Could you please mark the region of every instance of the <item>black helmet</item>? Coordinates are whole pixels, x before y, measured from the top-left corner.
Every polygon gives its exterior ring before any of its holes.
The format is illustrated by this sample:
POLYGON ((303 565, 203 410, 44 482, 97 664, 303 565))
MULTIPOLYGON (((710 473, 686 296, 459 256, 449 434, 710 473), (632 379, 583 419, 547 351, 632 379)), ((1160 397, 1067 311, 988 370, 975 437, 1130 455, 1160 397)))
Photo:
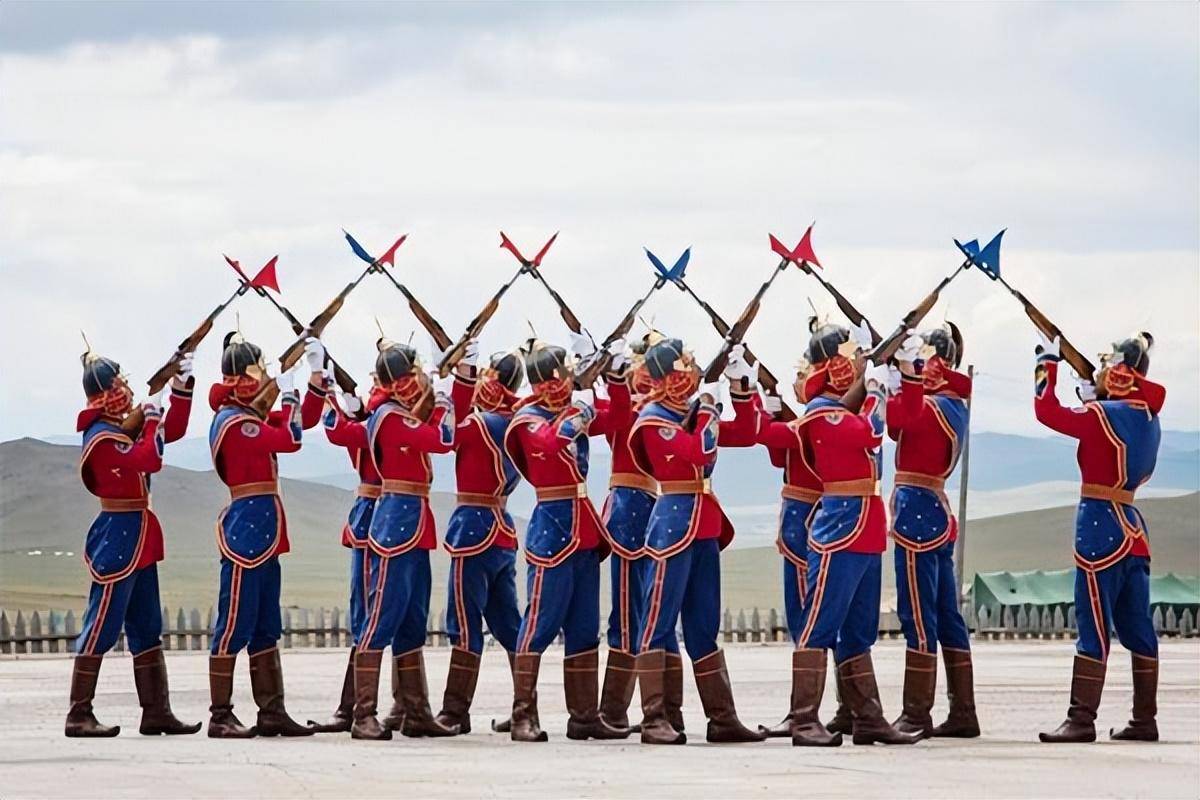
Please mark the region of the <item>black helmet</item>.
POLYGON ((522 348, 525 371, 531 384, 536 384, 557 378, 567 377, 567 352, 564 348, 554 345, 548 345, 530 338, 522 348))
POLYGON ((810 321, 810 327, 811 335, 806 354, 806 359, 810 364, 815 365, 823 362, 838 354, 840 345, 850 341, 850 333, 848 329, 842 326, 830 323, 820 324, 814 316, 810 321))
POLYGON ((922 334, 922 338, 926 344, 933 348, 936 354, 945 362, 956 368, 960 365, 963 355, 963 343, 961 333, 954 323, 947 321, 944 327, 935 328, 922 334))
POLYGON ((248 368, 261 362, 262 350, 257 346, 244 340, 239 332, 234 331, 227 334, 223 341, 223 351, 221 361, 222 375, 232 377, 245 375, 248 368))
POLYGON ((1144 331, 1113 345, 1113 357, 1110 363, 1115 364, 1121 363, 1143 375, 1147 375, 1150 362, 1150 353, 1154 340, 1152 334, 1144 331))
POLYGON ((653 380, 661 380, 678 368, 677 364, 683 357, 685 353, 684 341, 676 338, 662 338, 650 345, 645 352, 644 361, 647 372, 653 380))
POLYGON ((496 373, 498 382, 509 390, 514 392, 521 386, 524 375, 521 360, 516 354, 509 352, 494 353, 490 358, 489 367, 496 373))
POLYGON ((84 368, 82 384, 85 395, 90 398, 112 388, 120 375, 120 365, 113 360, 93 354, 89 351, 80 357, 84 368))
POLYGON ((401 344, 382 339, 376 344, 379 349, 375 366, 375 371, 381 383, 388 384, 398 379, 412 374, 419 367, 419 358, 416 350, 408 344, 401 344))

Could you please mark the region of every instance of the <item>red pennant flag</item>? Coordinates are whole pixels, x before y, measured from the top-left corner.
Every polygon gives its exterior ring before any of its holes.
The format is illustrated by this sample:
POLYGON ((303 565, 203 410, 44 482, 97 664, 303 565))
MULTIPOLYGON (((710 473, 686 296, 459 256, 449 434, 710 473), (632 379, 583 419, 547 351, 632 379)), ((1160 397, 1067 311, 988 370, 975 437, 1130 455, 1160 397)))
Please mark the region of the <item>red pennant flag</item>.
POLYGON ((543 259, 546 254, 556 239, 559 232, 556 232, 546 243, 538 253, 533 260, 534 266, 540 266, 543 259))
POLYGON ((243 282, 250 283, 250 279, 242 270, 239 262, 223 254, 226 261, 237 273, 243 282))
POLYGON ((769 238, 771 249, 782 258, 791 261, 795 258, 791 252, 773 235, 769 233, 769 238))
POLYGON ((500 247, 509 250, 523 265, 529 263, 502 230, 501 233, 502 241, 500 247))
POLYGON ((811 242, 811 235, 815 223, 809 226, 798 245, 793 252, 796 260, 806 262, 814 265, 820 268, 821 265, 813 250, 811 242))
POLYGON ((278 256, 276 255, 271 258, 249 282, 252 287, 257 288, 263 287, 272 289, 278 294, 281 292, 277 282, 276 267, 278 256))
POLYGON ((394 267, 394 260, 397 249, 403 244, 407 237, 407 234, 400 237, 386 252, 377 259, 378 263, 383 263, 388 265, 394 267))

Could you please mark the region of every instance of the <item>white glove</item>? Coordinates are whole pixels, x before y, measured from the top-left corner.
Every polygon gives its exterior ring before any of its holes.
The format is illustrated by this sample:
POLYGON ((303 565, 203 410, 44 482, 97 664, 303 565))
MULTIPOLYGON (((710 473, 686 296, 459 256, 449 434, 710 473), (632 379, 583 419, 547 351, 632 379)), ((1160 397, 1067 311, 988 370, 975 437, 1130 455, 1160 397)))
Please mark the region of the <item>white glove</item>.
POLYGON ((572 404, 581 404, 589 406, 594 406, 595 402, 595 394, 593 390, 589 389, 581 389, 572 391, 572 404))
POLYGON ((744 354, 744 345, 740 343, 732 346, 724 374, 731 382, 740 380, 753 381, 754 371, 746 361, 744 354))
POLYGON ((870 327, 864 318, 860 325, 850 324, 851 337, 855 342, 859 348, 866 352, 870 351, 873 347, 873 342, 870 330, 870 327))
POLYGON ((782 399, 776 395, 767 394, 763 396, 762 404, 763 410, 772 416, 778 415, 782 410, 782 399))
POLYGON ((304 350, 304 357, 311 373, 319 373, 323 371, 325 356, 325 348, 318 338, 314 337, 310 337, 306 339, 304 350))
POLYGON ((142 409, 144 413, 154 415, 161 415, 162 411, 162 399, 163 391, 160 391, 147 397, 146 401, 142 405, 142 409))
POLYGON ((906 337, 902 342, 900 347, 896 354, 896 360, 910 364, 916 361, 924 342, 922 338, 911 331, 908 331, 906 337))
POLYGON ((355 416, 359 414, 363 408, 363 402, 355 395, 344 392, 339 392, 340 404, 344 412, 350 416, 355 416))
POLYGON ((453 375, 448 375, 444 378, 439 376, 437 370, 430 372, 430 378, 435 396, 449 397, 452 387, 454 379, 453 375))
POLYGON ((1039 346, 1041 349, 1040 355, 1044 355, 1056 358, 1060 357, 1060 338, 1055 336, 1052 340, 1048 338, 1038 329, 1039 346))
POLYGON ((625 338, 618 338, 608 346, 607 351, 611 357, 610 365, 610 369, 615 372, 619 372, 627 363, 626 348, 627 344, 625 338))
POLYGON ((1097 399, 1095 384, 1073 373, 1076 383, 1076 394, 1082 402, 1090 402, 1097 399))
POLYGON ((901 373, 899 369, 893 366, 889 366, 887 389, 890 394, 895 394, 899 392, 901 388, 902 380, 901 373))
POLYGON ((720 402, 722 395, 721 391, 722 387, 721 383, 719 382, 703 383, 699 386, 699 395, 707 394, 711 397, 714 404, 720 402))
POLYGON ((864 380, 867 388, 881 388, 886 389, 889 381, 889 369, 886 364, 880 365, 876 365, 872 363, 868 363, 865 369, 864 376, 864 380))
POLYGON ((287 394, 295 391, 295 376, 294 371, 288 371, 281 374, 274 379, 281 394, 287 394))
POLYGON ((578 358, 585 358, 595 352, 596 348, 590 337, 585 334, 577 334, 573 332, 569 332, 570 342, 570 351, 578 358))
POLYGON ((182 383, 186 383, 192 377, 194 369, 193 365, 194 361, 194 353, 185 353, 180 359, 178 363, 178 369, 177 380, 182 383))
MULTIPOLYGON (((477 337, 469 339, 464 348, 464 354, 459 364, 469 367, 474 367, 478 362, 479 345, 477 337)), ((435 363, 440 364, 445 354, 435 354, 436 358, 435 363)))

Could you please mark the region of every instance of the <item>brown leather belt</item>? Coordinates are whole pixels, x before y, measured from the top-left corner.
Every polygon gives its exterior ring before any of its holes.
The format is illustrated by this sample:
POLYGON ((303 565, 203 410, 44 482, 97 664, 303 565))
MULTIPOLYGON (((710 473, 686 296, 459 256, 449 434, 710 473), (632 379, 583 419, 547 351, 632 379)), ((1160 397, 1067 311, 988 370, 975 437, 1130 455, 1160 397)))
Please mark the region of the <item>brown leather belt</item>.
POLYGON ((587 487, 585 483, 548 487, 535 487, 537 502, 545 502, 568 499, 581 499, 587 497, 587 487))
POLYGON ((781 494, 782 498, 806 503, 813 504, 819 501, 822 493, 819 491, 789 484, 785 484, 782 489, 781 494))
POLYGON ((381 489, 382 493, 393 494, 401 494, 417 496, 424 498, 428 498, 430 491, 430 484, 398 479, 383 479, 381 489))
POLYGON ((253 496, 266 495, 279 495, 278 481, 261 481, 232 486, 230 488, 231 501, 253 496))
POLYGON ((937 492, 944 492, 946 482, 944 478, 908 471, 896 471, 894 482, 897 486, 903 485, 924 488, 937 492))
POLYGON ((144 497, 142 498, 100 498, 100 506, 102 511, 107 512, 127 512, 147 510, 150 504, 150 497, 144 497))
POLYGON ((637 489, 652 494, 658 494, 658 485, 657 481, 641 473, 615 472, 610 477, 608 486, 610 490, 616 488, 628 488, 637 489))
POLYGON ((360 483, 356 490, 356 496, 363 498, 378 499, 382 493, 382 487, 380 484, 360 483))
POLYGON ((504 511, 506 504, 506 497, 502 496, 498 497, 490 494, 480 493, 458 492, 456 496, 457 505, 479 506, 491 508, 497 511, 504 511))
POLYGON ((680 495, 689 494, 711 494, 711 480, 707 478, 701 479, 670 481, 663 481, 659 483, 661 495, 667 495, 676 494, 680 495))
POLYGON ((868 478, 853 480, 823 483, 822 494, 826 496, 869 497, 879 495, 879 483, 868 478))
POLYGON ((1081 487, 1081 497, 1084 498, 1110 501, 1130 505, 1134 504, 1135 492, 1096 484, 1084 483, 1081 487))

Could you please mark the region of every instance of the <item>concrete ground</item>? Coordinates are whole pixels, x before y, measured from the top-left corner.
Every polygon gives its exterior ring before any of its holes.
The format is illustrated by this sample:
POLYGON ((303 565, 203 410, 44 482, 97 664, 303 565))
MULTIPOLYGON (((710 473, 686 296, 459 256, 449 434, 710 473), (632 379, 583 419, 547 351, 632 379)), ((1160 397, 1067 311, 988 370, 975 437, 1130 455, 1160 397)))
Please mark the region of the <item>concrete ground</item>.
MULTIPOLYGON (((486 654, 474 714, 476 733, 453 739, 361 743, 339 734, 294 740, 218 741, 203 736, 147 738, 136 734, 138 714, 128 656, 114 656, 104 664, 96 706, 100 720, 125 728, 115 740, 72 740, 62 736, 71 662, 67 658, 34 656, 0 662, 0 797, 369 797, 383 794, 422 797, 779 797, 799 795, 830 797, 1196 797, 1200 791, 1200 640, 1163 642, 1159 718, 1162 743, 1148 745, 1105 741, 1090 745, 1040 745, 1035 734, 1060 722, 1066 706, 1072 650, 1071 642, 985 642, 976 644, 977 695, 984 737, 971 741, 928 741, 902 748, 844 746, 834 750, 792 748, 786 739, 751 745, 716 746, 703 743, 704 720, 689 676, 685 702, 689 745, 654 749, 631 742, 573 742, 566 740, 559 650, 548 652, 541 674, 541 717, 552 741, 541 745, 518 745, 488 730, 489 718, 506 714, 511 690, 506 662, 498 650, 486 654)), ((740 715, 748 723, 779 721, 788 699, 789 649, 780 645, 737 645, 727 650, 740 715)), ((323 718, 331 710, 342 679, 345 651, 294 650, 283 654, 289 709, 298 719, 323 718)), ((186 721, 205 719, 208 696, 204 654, 170 653, 175 711, 186 721)), ((1127 655, 1115 651, 1097 728, 1105 730, 1126 720, 1131 696, 1127 655)), ((902 643, 886 642, 877 647, 875 659, 887 714, 898 713, 903 656, 902 643)), ((426 652, 435 702, 440 698, 449 650, 426 652)), ((237 710, 248 724, 255 718, 244 660, 239 664, 237 710)), ((945 712, 941 697, 934 717, 945 712)), ((832 712, 832 686, 825 705, 832 712)))

